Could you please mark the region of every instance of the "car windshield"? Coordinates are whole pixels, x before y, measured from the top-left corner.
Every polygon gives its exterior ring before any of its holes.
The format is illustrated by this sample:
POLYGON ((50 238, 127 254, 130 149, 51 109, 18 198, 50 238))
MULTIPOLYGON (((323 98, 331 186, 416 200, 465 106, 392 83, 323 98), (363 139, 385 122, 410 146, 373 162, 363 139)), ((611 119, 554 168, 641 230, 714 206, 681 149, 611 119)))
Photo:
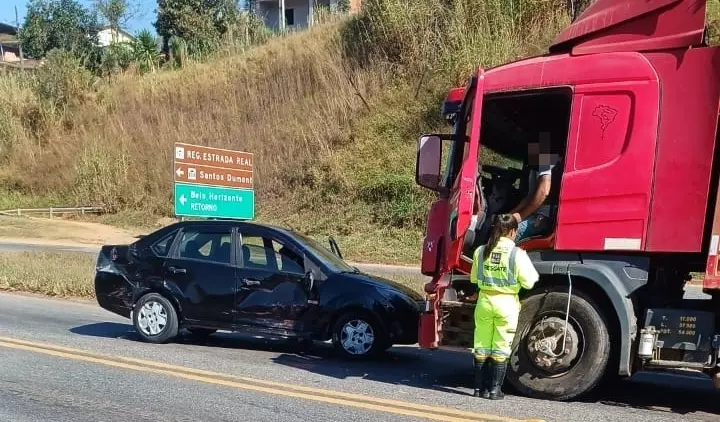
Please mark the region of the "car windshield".
POLYGON ((319 259, 326 265, 337 272, 355 272, 358 270, 346 263, 346 262, 336 255, 323 245, 315 240, 306 236, 293 232, 291 233, 301 242, 319 259))

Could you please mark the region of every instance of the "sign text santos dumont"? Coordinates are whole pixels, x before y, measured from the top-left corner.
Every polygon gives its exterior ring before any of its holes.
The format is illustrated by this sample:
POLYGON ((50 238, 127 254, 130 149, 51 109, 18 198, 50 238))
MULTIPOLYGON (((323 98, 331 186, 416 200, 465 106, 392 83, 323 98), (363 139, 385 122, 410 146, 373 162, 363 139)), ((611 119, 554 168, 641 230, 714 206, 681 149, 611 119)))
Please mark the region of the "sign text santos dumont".
POLYGON ((253 219, 255 206, 253 172, 253 154, 244 152, 180 143, 175 143, 174 147, 175 215, 180 216, 220 218, 253 219))

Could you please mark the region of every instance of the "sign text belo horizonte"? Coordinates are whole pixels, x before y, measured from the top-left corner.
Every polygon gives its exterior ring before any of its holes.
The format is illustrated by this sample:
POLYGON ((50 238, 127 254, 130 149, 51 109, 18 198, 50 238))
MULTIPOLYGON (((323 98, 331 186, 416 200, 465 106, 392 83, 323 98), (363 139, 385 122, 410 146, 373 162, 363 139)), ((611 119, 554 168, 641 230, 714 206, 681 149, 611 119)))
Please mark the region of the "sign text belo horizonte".
POLYGON ((174 150, 175 210, 175 214, 181 216, 250 219, 254 218, 253 154, 244 152, 180 143, 176 143, 174 150))

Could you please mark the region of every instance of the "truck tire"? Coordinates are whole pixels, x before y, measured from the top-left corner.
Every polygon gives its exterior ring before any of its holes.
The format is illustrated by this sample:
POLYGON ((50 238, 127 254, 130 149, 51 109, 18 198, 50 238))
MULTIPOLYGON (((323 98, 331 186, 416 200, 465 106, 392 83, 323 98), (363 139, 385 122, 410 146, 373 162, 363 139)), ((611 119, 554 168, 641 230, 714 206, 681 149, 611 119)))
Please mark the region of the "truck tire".
POLYGON ((599 307, 580 291, 572 293, 568 323, 568 336, 563 354, 562 347, 565 315, 567 307, 568 293, 564 288, 551 288, 545 291, 533 293, 522 301, 522 306, 507 373, 507 379, 512 386, 522 394, 535 398, 563 401, 579 397, 588 393, 598 386, 604 377, 611 353, 610 336, 607 321, 599 307))

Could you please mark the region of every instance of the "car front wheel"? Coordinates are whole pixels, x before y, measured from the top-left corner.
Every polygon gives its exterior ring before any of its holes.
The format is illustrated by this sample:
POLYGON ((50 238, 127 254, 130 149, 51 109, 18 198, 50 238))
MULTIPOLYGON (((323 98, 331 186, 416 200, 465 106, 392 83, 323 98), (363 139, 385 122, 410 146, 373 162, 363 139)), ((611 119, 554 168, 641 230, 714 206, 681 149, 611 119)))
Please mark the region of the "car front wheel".
POLYGON ((333 327, 332 334, 332 341, 335 348, 343 357, 351 359, 360 359, 375 355, 385 350, 389 347, 387 338, 383 332, 379 323, 372 317, 363 313, 355 312, 349 312, 337 319, 333 327))
POLYGON ((138 301, 134 309, 133 316, 133 323, 137 331, 144 341, 151 343, 165 343, 178 335, 178 317, 174 307, 169 300, 157 293, 150 293, 141 297, 138 301))

